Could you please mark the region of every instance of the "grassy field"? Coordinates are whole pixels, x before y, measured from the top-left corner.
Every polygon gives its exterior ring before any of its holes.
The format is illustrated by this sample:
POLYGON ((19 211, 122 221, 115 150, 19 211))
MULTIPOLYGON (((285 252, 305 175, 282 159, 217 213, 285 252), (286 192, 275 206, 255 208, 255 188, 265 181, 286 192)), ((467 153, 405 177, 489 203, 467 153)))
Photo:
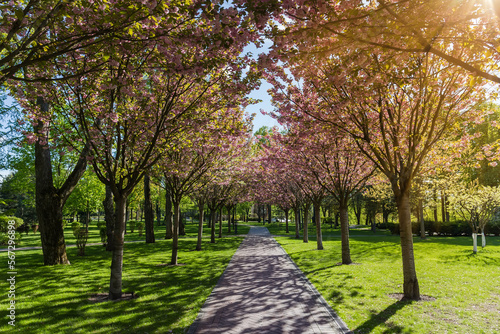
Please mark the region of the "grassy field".
MULTIPOLYGON (((186 264, 174 267, 161 265, 170 261, 171 240, 159 240, 155 244, 135 243, 125 245, 123 272, 123 291, 136 293, 138 298, 128 301, 95 303, 89 299, 93 293, 107 293, 109 284, 111 253, 105 251, 102 246, 91 246, 86 248, 86 257, 76 256, 77 248, 68 248, 68 255, 72 264, 68 266, 44 267, 40 250, 16 252, 16 324, 15 328, 8 325, 6 315, 0 325, 0 332, 11 333, 184 333, 186 329, 195 319, 198 312, 241 242, 241 237, 217 239, 216 244, 204 243, 204 252, 191 251, 195 248, 196 239, 180 239, 179 263, 186 264)), ((2 310, 7 310, 7 288, 4 283, 5 290, 0 297, 2 310)))
MULTIPOLYGON (((41 246, 40 236, 40 232, 33 233, 31 230, 28 234, 22 233, 21 243, 16 245, 16 247, 28 247, 41 246)), ((97 222, 93 220, 89 227, 89 235, 87 243, 100 243, 99 229, 97 227, 97 222)), ((180 238, 196 238, 197 236, 198 223, 196 222, 187 222, 185 229, 187 235, 180 238)), ((67 245, 72 245, 76 244, 76 240, 73 234, 73 231, 70 224, 67 224, 64 230, 65 240, 67 245)), ((132 234, 129 228, 127 228, 127 233, 125 236, 125 241, 145 240, 145 233, 144 230, 141 237, 137 229, 137 227, 132 234)), ((165 236, 165 225, 159 226, 155 224, 155 240, 163 240, 165 236)), ((234 235, 234 231, 231 227, 231 233, 228 232, 227 222, 223 221, 223 236, 230 236, 234 235)), ((248 226, 238 224, 238 234, 241 235, 247 234, 249 230, 248 226)), ((205 222, 203 232, 203 237, 205 238, 210 237, 210 231, 205 222)), ((218 235, 218 223, 216 229, 216 238, 218 235)), ((8 247, 4 245, 0 245, 0 249, 8 247)))
MULTIPOLYGON (((282 222, 278 223, 266 224, 255 222, 248 223, 259 226, 265 226, 269 230, 272 235, 280 235, 284 236, 287 235, 286 230, 286 224, 282 222)), ((336 238, 340 237, 341 233, 339 228, 334 228, 327 224, 322 224, 322 231, 323 239, 336 238)), ((358 228, 351 228, 350 235, 374 235, 369 226, 362 226, 358 228)), ((309 237, 315 237, 316 230, 315 225, 309 223, 308 227, 308 231, 309 237)), ((379 236, 384 235, 391 236, 390 232, 387 230, 377 230, 375 234, 379 236)), ((289 231, 288 235, 295 236, 295 224, 289 223, 289 231)), ((300 232, 301 239, 302 237, 302 229, 300 232)))
POLYGON ((419 279, 421 294, 431 297, 430 300, 416 302, 400 301, 392 295, 402 292, 402 268, 399 236, 368 236, 352 237, 350 241, 352 258, 355 264, 347 266, 337 265, 341 260, 340 239, 333 236, 324 242, 325 250, 317 251, 314 237, 308 244, 290 237, 280 237, 276 238, 336 312, 355 333, 500 333, 500 237, 487 237, 487 247, 478 251, 477 255, 472 255, 472 240, 468 237, 434 237, 427 240, 414 239, 414 246, 417 274, 419 279))

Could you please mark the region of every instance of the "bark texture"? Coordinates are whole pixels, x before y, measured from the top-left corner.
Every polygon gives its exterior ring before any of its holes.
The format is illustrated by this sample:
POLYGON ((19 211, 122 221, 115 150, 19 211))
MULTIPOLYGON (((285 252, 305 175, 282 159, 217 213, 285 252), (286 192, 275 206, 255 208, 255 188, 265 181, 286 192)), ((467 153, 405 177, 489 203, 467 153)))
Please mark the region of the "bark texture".
POLYGON ((216 213, 216 209, 210 209, 211 233, 211 239, 210 243, 215 243, 215 227, 216 213))
POLYGON ((314 204, 314 212, 316 229, 317 245, 317 249, 319 250, 323 250, 322 237, 321 225, 320 212, 320 202, 314 204))
POLYGON ((340 216, 341 240, 342 258, 342 264, 347 265, 352 263, 350 254, 349 235, 349 228, 348 211, 348 207, 346 202, 340 204, 339 210, 340 216))
POLYGON ((109 294, 109 299, 113 300, 121 298, 122 292, 122 278, 123 256, 126 212, 126 196, 115 196, 115 224, 113 236, 113 249, 111 267, 111 272, 109 294))
POLYGON ((303 232, 303 241, 304 243, 308 243, 308 232, 309 214, 310 204, 306 204, 304 208, 304 212, 303 227, 304 231, 303 232))
POLYGON ((105 198, 103 202, 104 211, 105 215, 106 229, 107 238, 106 249, 108 251, 113 251, 113 234, 115 223, 115 212, 113 196, 110 186, 106 185, 106 193, 105 198))
POLYGON ((178 255, 178 242, 179 230, 180 212, 179 208, 180 204, 180 201, 174 201, 173 205, 174 207, 174 212, 173 216, 174 220, 173 224, 172 247, 172 253, 171 264, 173 265, 177 265, 178 255))
POLYGON ((198 200, 199 221, 198 227, 197 242, 196 251, 201 251, 202 247, 202 236, 203 230, 204 210, 204 201, 201 199, 198 200))
POLYGON ((404 275, 403 291, 405 299, 416 300, 420 300, 419 285, 416 273, 413 246, 413 238, 411 220, 409 190, 398 193, 396 199, 398 210, 399 221, 403 266, 403 277, 404 275))
MULTIPOLYGON (((85 146, 80 155, 78 161, 73 170, 59 189, 54 186, 52 172, 52 167, 50 151, 47 145, 48 137, 48 125, 40 120, 33 129, 43 137, 35 142, 35 196, 36 210, 40 233, 44 260, 44 265, 70 264, 66 254, 66 250, 63 227, 63 208, 67 199, 76 186, 78 182, 85 172, 87 165, 88 145, 85 146)), ((40 105, 42 112, 48 112, 49 108, 48 104, 40 97, 36 103, 40 105)))
POLYGON ((285 211, 284 209, 285 215, 286 231, 286 233, 289 233, 289 223, 288 221, 289 211, 287 208, 285 211))
POLYGON ((172 204, 172 200, 170 192, 167 186, 165 197, 165 220, 166 230, 165 239, 172 239, 173 235, 173 225, 172 204))
POLYGON ((154 226, 154 219, 153 204, 151 200, 151 196, 150 177, 146 174, 144 177, 144 211, 145 225, 146 239, 146 243, 155 243, 154 226))
POLYGON ((298 208, 296 208, 294 209, 295 221, 295 237, 296 239, 300 239, 299 228, 300 221, 299 220, 300 213, 298 208))

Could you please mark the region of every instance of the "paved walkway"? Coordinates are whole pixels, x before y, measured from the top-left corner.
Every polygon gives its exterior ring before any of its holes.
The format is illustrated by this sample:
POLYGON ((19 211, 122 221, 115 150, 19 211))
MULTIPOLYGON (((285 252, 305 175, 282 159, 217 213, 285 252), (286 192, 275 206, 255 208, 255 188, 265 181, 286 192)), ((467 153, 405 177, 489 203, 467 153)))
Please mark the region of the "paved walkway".
POLYGON ((221 278, 202 308, 196 320, 190 328, 187 334, 237 334, 266 334, 351 333, 341 319, 337 317, 321 296, 280 246, 270 235, 266 227, 251 227, 249 234, 234 255, 221 278))

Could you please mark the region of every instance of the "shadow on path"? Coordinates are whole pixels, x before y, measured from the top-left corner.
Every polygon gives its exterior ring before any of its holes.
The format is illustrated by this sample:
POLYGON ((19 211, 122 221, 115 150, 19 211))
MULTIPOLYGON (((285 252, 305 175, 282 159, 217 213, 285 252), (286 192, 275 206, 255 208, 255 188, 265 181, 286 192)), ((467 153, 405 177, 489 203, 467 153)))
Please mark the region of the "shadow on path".
POLYGON ((278 334, 291 333, 349 333, 348 329, 341 320, 332 315, 333 311, 325 306, 321 296, 313 288, 275 240, 271 238, 266 228, 258 227, 253 227, 249 234, 233 257, 220 280, 200 312, 197 319, 187 332, 191 334, 198 333, 260 333, 278 334))

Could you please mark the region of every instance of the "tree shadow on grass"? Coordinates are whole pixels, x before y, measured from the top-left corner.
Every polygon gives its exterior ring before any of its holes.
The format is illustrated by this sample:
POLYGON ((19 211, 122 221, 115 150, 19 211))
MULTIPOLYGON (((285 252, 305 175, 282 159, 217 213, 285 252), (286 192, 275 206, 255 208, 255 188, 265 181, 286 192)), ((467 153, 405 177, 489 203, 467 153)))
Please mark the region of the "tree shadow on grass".
POLYGON ((444 263, 457 263, 473 265, 496 266, 500 266, 500 257, 497 250, 492 251, 484 249, 480 249, 476 255, 470 250, 457 251, 452 254, 440 257, 444 263))
MULTIPOLYGON (((179 242, 180 247, 179 260, 186 263, 186 266, 166 267, 158 267, 154 265, 170 260, 171 241, 161 241, 154 244, 137 243, 125 245, 123 288, 124 293, 136 292, 139 297, 127 301, 95 303, 91 297, 97 293, 106 294, 109 286, 109 267, 112 253, 106 252, 102 246, 87 247, 87 257, 76 257, 76 249, 67 249, 72 264, 68 266, 42 266, 43 258, 40 251, 27 251, 19 254, 19 274, 16 278, 16 306, 23 311, 16 315, 16 327, 12 333, 43 333, 52 331, 55 327, 58 333, 105 333, 114 332, 127 333, 166 332, 183 333, 196 316, 197 312, 216 283, 242 238, 226 238, 215 244, 206 244, 206 251, 198 253, 185 251, 194 247, 196 240, 183 240, 179 242)), ((0 333, 6 327, 0 325, 0 333)))
MULTIPOLYGON (((371 313, 370 318, 353 330, 354 333, 371 333, 377 326, 384 325, 388 328, 383 331, 384 334, 394 333, 402 333, 405 329, 403 326, 396 325, 388 320, 400 310, 409 305, 413 303, 413 301, 407 300, 401 300, 393 303, 380 312, 370 311, 371 313)), ((407 329, 404 333, 411 333, 407 329)))

